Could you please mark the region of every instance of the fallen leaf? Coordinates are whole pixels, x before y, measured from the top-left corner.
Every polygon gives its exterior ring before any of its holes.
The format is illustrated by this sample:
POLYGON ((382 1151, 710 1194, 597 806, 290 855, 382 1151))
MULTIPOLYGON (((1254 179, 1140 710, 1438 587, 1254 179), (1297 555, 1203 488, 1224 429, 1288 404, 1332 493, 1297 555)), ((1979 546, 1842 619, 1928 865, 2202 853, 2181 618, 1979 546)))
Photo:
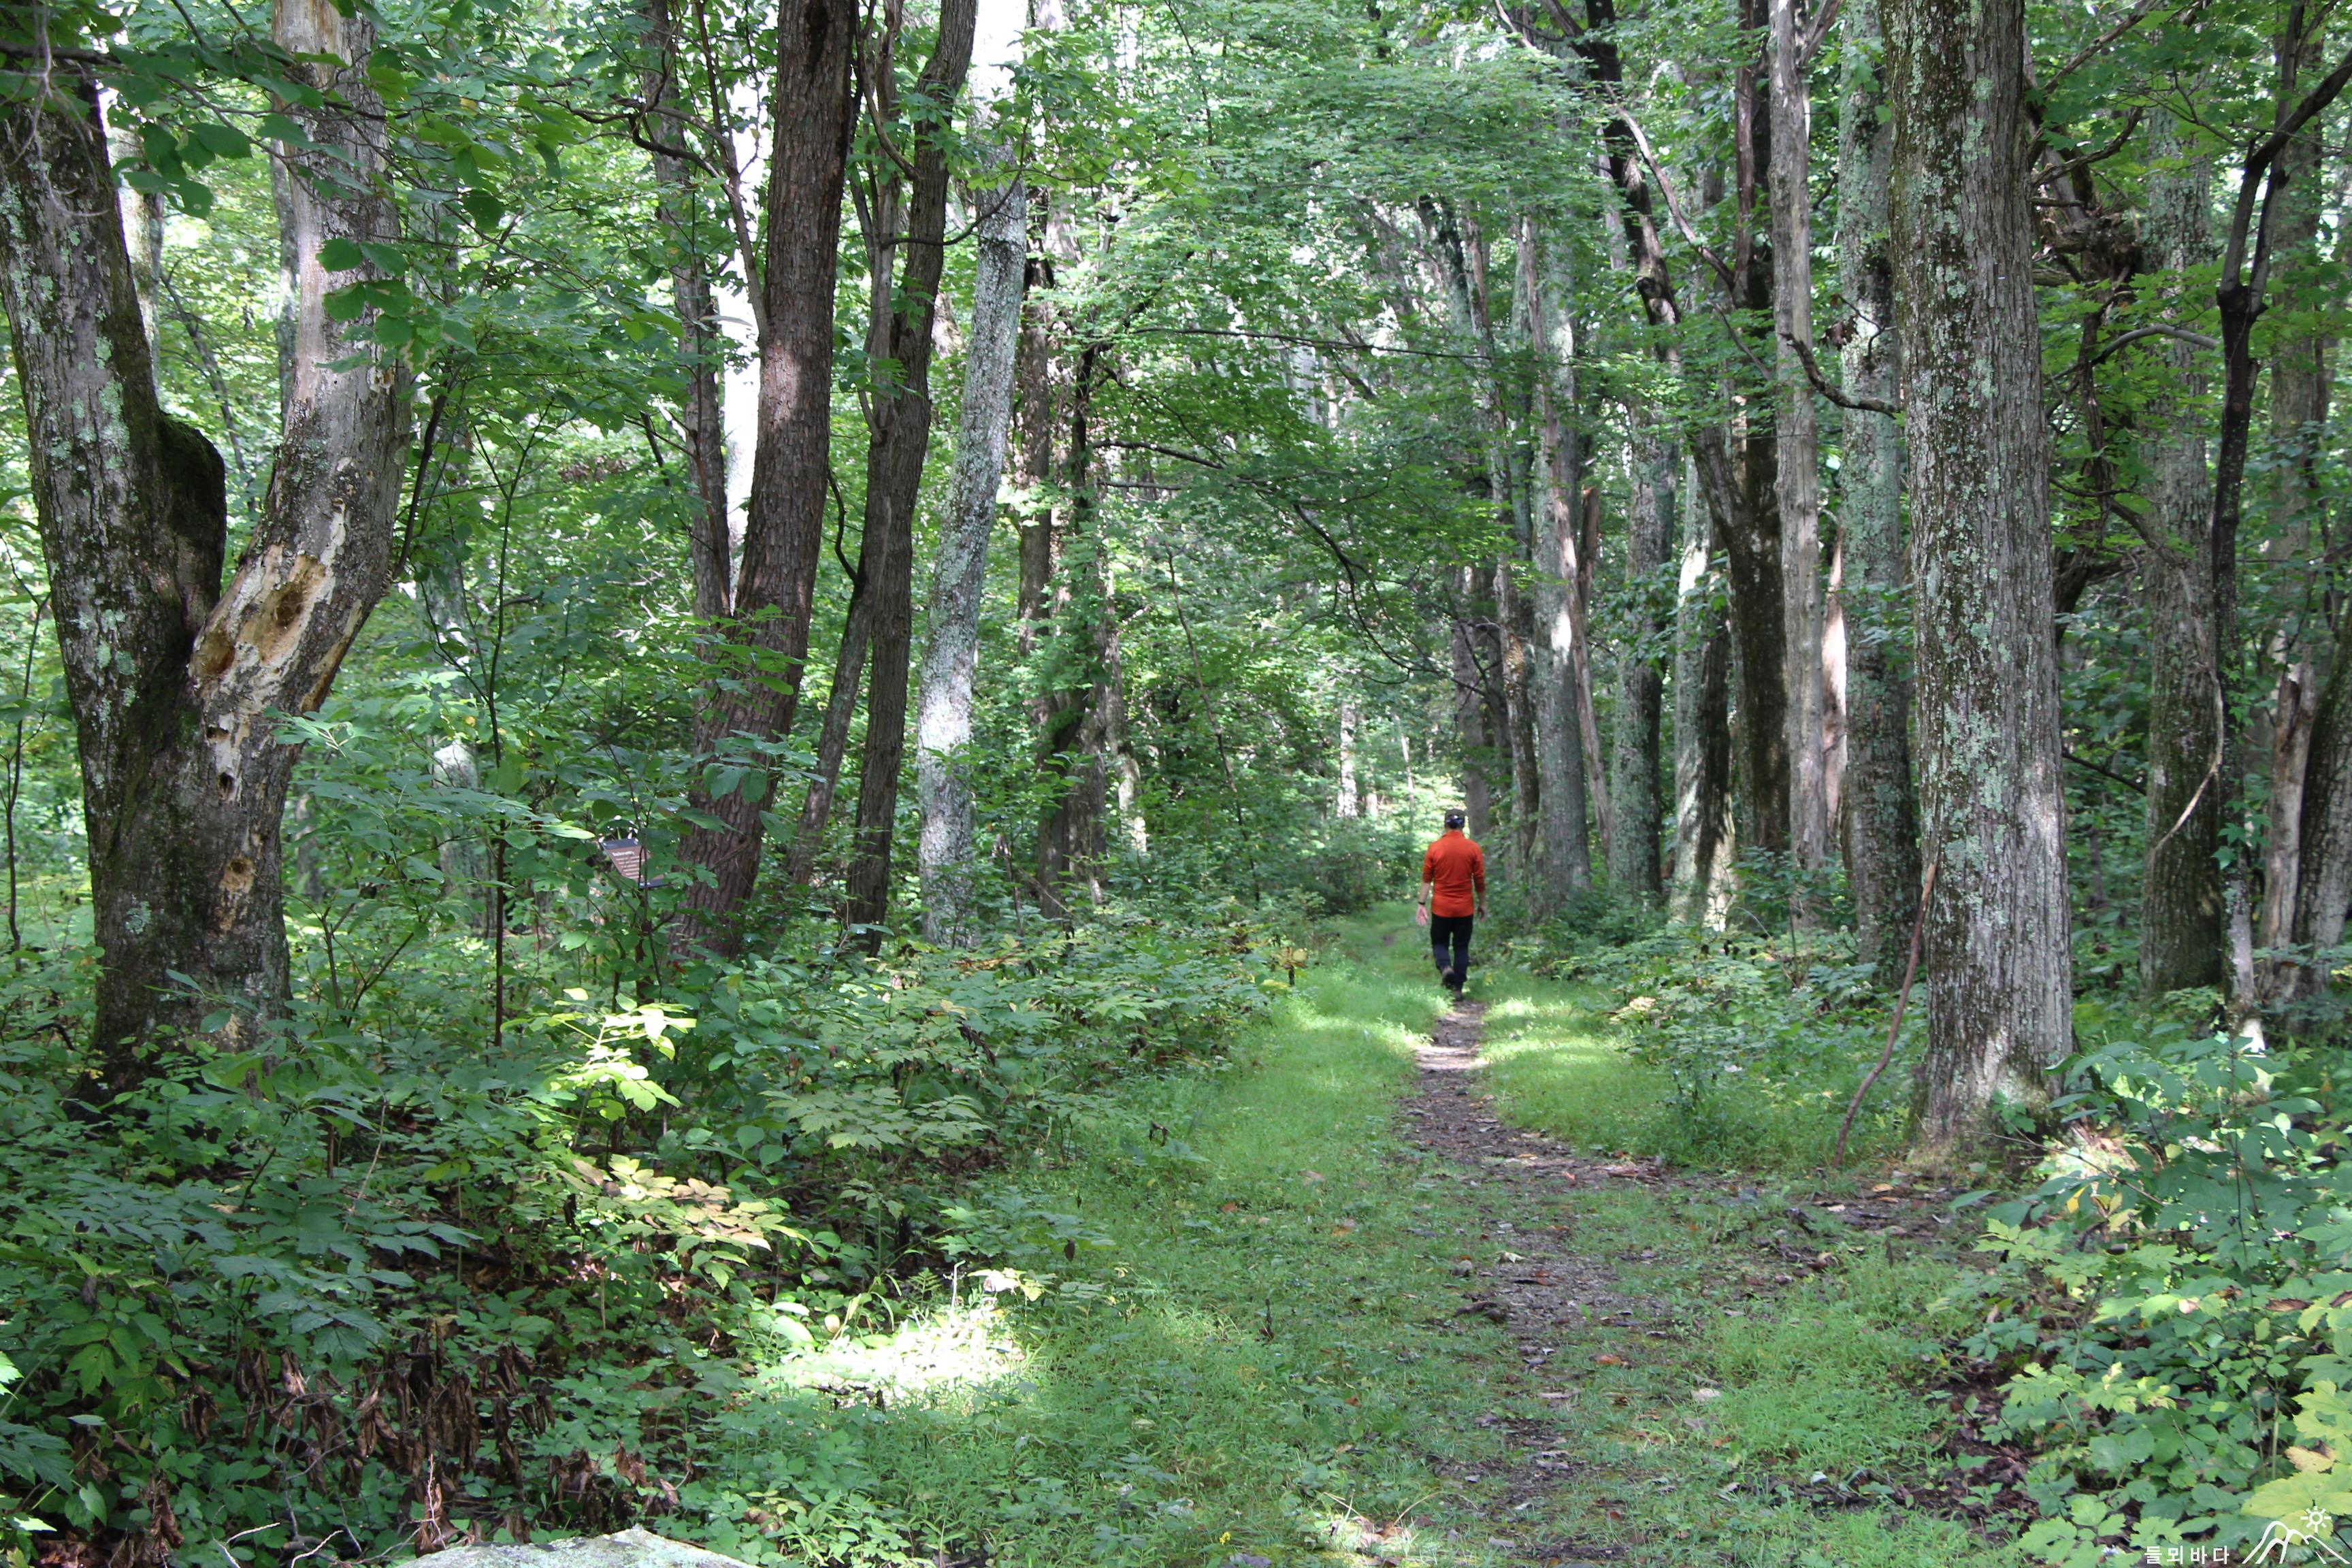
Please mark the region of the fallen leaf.
POLYGON ((1700 1402, 1709 1402, 1721 1397, 1721 1390, 1710 1387, 1702 1387, 1694 1391, 1694 1398, 1700 1402))
POLYGON ((1300 1175, 1300 1180, 1304 1183, 1309 1184, 1320 1184, 1327 1179, 1322 1173, 1310 1169, 1303 1171, 1300 1175))
POLYGON ((1623 1366, 1629 1364, 1625 1358, 1613 1353, 1603 1353, 1593 1357, 1596 1364, 1607 1366, 1623 1366))

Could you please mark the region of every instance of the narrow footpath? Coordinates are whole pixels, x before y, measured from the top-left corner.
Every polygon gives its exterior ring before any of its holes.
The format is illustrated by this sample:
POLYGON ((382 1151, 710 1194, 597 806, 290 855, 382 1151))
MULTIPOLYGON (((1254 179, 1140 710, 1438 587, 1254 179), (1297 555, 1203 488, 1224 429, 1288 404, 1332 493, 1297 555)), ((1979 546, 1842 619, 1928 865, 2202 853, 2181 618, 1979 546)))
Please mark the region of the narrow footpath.
POLYGON ((1852 1196, 1772 1193, 1743 1179, 1674 1172, 1661 1163, 1603 1151, 1582 1152, 1507 1122, 1487 1087, 1479 1048, 1489 1004, 1468 998, 1443 1016, 1418 1053, 1418 1082, 1399 1107, 1406 1158, 1457 1191, 1479 1223, 1446 1259, 1460 1283, 1454 1321, 1486 1321, 1510 1334, 1516 1362, 1492 1377, 1499 1397, 1477 1424, 1505 1440, 1500 1464, 1436 1466, 1488 1530, 1483 1544, 1505 1562, 1557 1568, 1601 1563, 1920 1564, 2000 1560, 1966 1524, 1970 1500, 1920 1482, 1934 1447, 1926 1398, 1868 1377, 1873 1342, 1857 1358, 1851 1336, 1870 1337, 1885 1301, 1850 1298, 1901 1290, 1906 1256, 1940 1243, 1949 1192, 1885 1184, 1852 1196), (1813 1468, 1832 1452, 1848 1464, 1813 1468), (1852 1279, 1858 1260, 1874 1278, 1852 1279))

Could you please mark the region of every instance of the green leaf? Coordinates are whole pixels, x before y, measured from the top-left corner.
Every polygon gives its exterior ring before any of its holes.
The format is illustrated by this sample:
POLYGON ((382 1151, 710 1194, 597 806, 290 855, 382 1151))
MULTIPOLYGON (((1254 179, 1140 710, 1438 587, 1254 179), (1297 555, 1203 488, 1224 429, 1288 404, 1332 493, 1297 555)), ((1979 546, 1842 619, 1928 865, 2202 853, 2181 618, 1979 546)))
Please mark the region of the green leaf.
POLYGON ((251 153, 251 142, 245 133, 231 125, 216 122, 199 123, 190 129, 190 136, 214 155, 226 158, 244 158, 251 153))
POLYGON ((486 230, 497 227, 504 218, 506 208, 499 198, 487 191, 473 189, 464 193, 460 199, 461 207, 478 226, 486 230))
POLYGON ((319 251, 319 263, 324 270, 340 272, 358 269, 366 264, 368 258, 360 245, 344 237, 336 237, 326 241, 319 251))

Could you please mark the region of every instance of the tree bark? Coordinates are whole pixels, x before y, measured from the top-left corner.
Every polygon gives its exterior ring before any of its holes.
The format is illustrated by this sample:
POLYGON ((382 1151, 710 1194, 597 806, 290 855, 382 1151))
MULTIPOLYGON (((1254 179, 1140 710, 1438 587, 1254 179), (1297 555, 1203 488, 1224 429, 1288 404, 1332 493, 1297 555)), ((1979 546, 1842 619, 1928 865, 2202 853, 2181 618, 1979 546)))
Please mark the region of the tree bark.
POLYGON ((1928 1038, 1915 1136, 1923 1158, 1945 1158, 1984 1137, 1994 1101, 2045 1104, 2048 1072, 2071 1045, 2071 990, 2045 426, 2039 331, 2032 279, 2033 233, 2027 175, 2023 0, 1889 0, 1885 6, 1895 138, 1891 221, 1915 552, 1920 800, 1938 869, 1926 929, 1928 1038))
POLYGON ((1015 353, 1014 389, 1020 465, 1019 574, 1016 604, 1019 650, 1024 660, 1034 651, 1055 563, 1053 504, 1048 492, 1054 478, 1057 414, 1052 376, 1054 311, 1043 294, 1054 287, 1054 260, 1047 247, 1049 202, 1042 189, 1028 192, 1031 234, 1024 266, 1022 319, 1015 353))
POLYGON ((1477 574, 1474 568, 1463 568, 1459 574, 1461 606, 1454 622, 1451 642, 1452 669, 1456 731, 1461 752, 1463 801, 1468 836, 1482 842, 1491 832, 1491 800, 1486 767, 1488 752, 1485 673, 1480 667, 1472 623, 1479 603, 1477 574))
MULTIPOLYGON (((278 458, 250 544, 226 592, 220 584, 226 528, 224 467, 209 441, 160 410, 93 84, 59 63, 42 98, 14 98, 0 113, 12 154, 0 173, 0 281, 31 441, 33 488, 82 767, 96 936, 102 953, 93 1026, 105 1094, 140 1077, 142 1047, 228 1005, 234 1039, 285 1003, 289 968, 282 919, 281 819, 298 748, 278 743, 277 714, 316 709, 366 615, 384 591, 405 443, 406 376, 362 339, 373 318, 337 322, 325 310, 329 293, 376 273, 327 271, 320 257, 330 242, 395 243, 397 216, 383 190, 383 110, 366 75, 373 26, 322 5, 286 0, 272 32, 324 103, 278 106, 303 127, 308 144, 279 150, 289 168, 278 220, 297 273, 293 347, 278 458)), ((19 34, 44 23, 17 10, 7 20, 19 34)))
MULTIPOLYGON (((836 274, 846 151, 854 117, 851 62, 859 14, 852 0, 778 0, 775 127, 767 175, 765 249, 755 289, 761 302, 757 437, 740 566, 726 630, 731 647, 698 717, 696 750, 707 757, 737 735, 766 743, 790 732, 803 686, 827 500, 836 274)), ((723 952, 740 951, 740 910, 755 885, 761 855, 763 779, 749 778, 741 787, 718 797, 701 785, 689 795, 693 807, 719 824, 688 831, 680 847, 681 859, 702 872, 687 891, 694 937, 723 952)))
MULTIPOLYGON (((2264 894, 2255 938, 2258 948, 2276 949, 2293 942, 2299 896, 2301 849, 2308 767, 2320 700, 2316 673, 2307 662, 2298 662, 2281 677, 2274 707, 2271 827, 2264 847, 2264 894)), ((2264 977, 2264 997, 2274 999, 2292 987, 2292 966, 2273 963, 2264 977)))
MULTIPOLYGON (((1720 508, 1738 708, 1735 739, 1743 847, 1784 853, 1791 848, 1791 760, 1789 748, 1789 680, 1784 668, 1788 631, 1773 388, 1751 387, 1735 370, 1730 388, 1732 415, 1726 436, 1729 453, 1727 504, 1720 508)), ((1734 71, 1735 236, 1727 291, 1730 309, 1771 320, 1775 306, 1773 247, 1756 245, 1759 185, 1769 178, 1774 151, 1769 95, 1752 64, 1742 63, 1734 71)), ((1769 25, 1769 0, 1738 0, 1742 27, 1759 31, 1769 25)), ((1712 467, 1702 449, 1702 476, 1712 467)))
POLYGON ((898 802, 905 748, 911 640, 913 527, 933 414, 929 387, 939 284, 943 268, 950 113, 963 89, 973 50, 977 0, 942 0, 935 47, 918 81, 918 113, 929 116, 911 132, 914 154, 898 289, 889 309, 888 381, 873 390, 864 528, 866 542, 883 545, 864 583, 871 620, 866 730, 848 886, 847 915, 852 925, 877 929, 887 919, 898 802))
MULTIPOLYGON (((2206 443, 2193 403, 2200 380, 2191 347, 2176 342, 2159 351, 2165 389, 2148 414, 2157 435, 2144 448, 2149 525, 2162 546, 2147 548, 2141 558, 2150 660, 2147 747, 2146 843, 2141 893, 2140 982, 2148 996, 2224 981, 2222 889, 2216 858, 2221 824, 2222 717, 2213 605, 2211 521, 2206 443)), ((2175 276, 2211 261, 2209 173, 2201 163, 2177 171, 2168 166, 2188 153, 2188 140, 2172 116, 2162 115, 2150 142, 2158 170, 2149 175, 2143 235, 2157 267, 2175 276)))
POLYGON ((1021 324, 1026 230, 1025 189, 1001 148, 988 161, 1013 176, 1002 189, 975 193, 982 212, 951 500, 938 551, 927 618, 929 638, 922 666, 917 725, 918 785, 922 824, 919 847, 926 941, 968 945, 977 937, 971 897, 973 806, 969 758, 961 753, 970 742, 988 539, 994 524, 1012 418, 1015 350, 1021 324))
MULTIPOLYGON (((1831 846, 1823 639, 1827 618, 1820 538, 1819 438, 1814 395, 1799 354, 1812 349, 1811 299, 1812 283, 1810 170, 1811 108, 1795 0, 1769 0, 1771 149, 1769 184, 1774 276, 1773 308, 1780 388, 1777 418, 1775 494, 1780 521, 1780 562, 1783 595, 1781 669, 1785 686, 1785 745, 1790 764, 1788 846, 1798 870, 1816 873, 1827 865, 1831 846)), ((1810 896, 1799 896, 1799 918, 1817 922, 1821 917, 1810 896)))
POLYGON ((725 341, 715 301, 705 246, 699 239, 701 204, 695 186, 693 165, 677 122, 679 51, 667 0, 645 0, 649 60, 644 98, 658 192, 656 220, 662 242, 668 247, 673 305, 679 322, 679 365, 686 385, 677 417, 693 497, 688 523, 688 558, 696 616, 714 623, 730 609, 733 584, 727 499, 727 460, 721 376, 725 341))
POLYGON ((1068 499, 1067 523, 1054 567, 1060 587, 1052 645, 1045 650, 1053 684, 1044 698, 1040 741, 1045 769, 1059 790, 1041 826, 1039 846, 1041 903, 1049 915, 1061 919, 1070 912, 1067 887, 1083 879, 1090 898, 1098 897, 1108 784, 1106 737, 1115 718, 1107 709, 1117 699, 1119 649, 1105 543, 1097 526, 1093 397, 1097 380, 1105 372, 1111 345, 1097 339, 1081 349, 1070 386, 1067 449, 1061 482, 1068 499))
MULTIPOLYGON (((1907 616, 1907 588, 1901 525, 1901 440, 1892 416, 1861 408, 1843 411, 1840 536, 1845 557, 1840 600, 1847 631, 1846 771, 1842 795, 1848 881, 1855 905, 1858 952, 1885 984, 1895 984, 1906 965, 1921 876, 1909 734, 1911 689, 1899 651, 1907 616)), ((1888 181, 1894 128, 1886 116, 1878 0, 1847 0, 1841 12, 1844 63, 1841 99, 1839 227, 1840 289, 1852 314, 1841 364, 1847 393, 1892 403, 1895 392, 1893 274, 1888 247, 1888 181)))
MULTIPOLYGON (((843 627, 816 750, 815 765, 805 792, 787 857, 785 879, 794 887, 810 887, 814 882, 825 829, 833 813, 869 653, 871 626, 866 595, 855 589, 843 627)), ((861 578, 869 563, 861 546, 861 578)))
POLYGON ((1334 802, 1334 816, 1338 820, 1353 821, 1363 816, 1358 769, 1358 736, 1360 721, 1358 707, 1352 700, 1343 700, 1339 706, 1336 787, 1334 802))
POLYGON ((1658 657, 1666 632, 1654 607, 1675 517, 1676 459, 1672 448, 1655 431, 1646 405, 1628 405, 1630 489, 1627 571, 1630 606, 1617 658, 1618 693, 1612 748, 1612 807, 1615 829, 1609 845, 1610 880, 1619 893, 1650 908, 1662 897, 1660 846, 1663 806, 1660 796, 1663 677, 1658 657))
POLYGON ((1669 917, 1680 923, 1720 929, 1728 916, 1735 844, 1731 806, 1732 764, 1729 728, 1729 641, 1707 543, 1714 531, 1693 472, 1686 476, 1675 631, 1675 870, 1669 905, 1669 917))
MULTIPOLYGON (((1576 671, 1588 658, 1585 621, 1578 612, 1580 543, 1574 505, 1581 466, 1578 438, 1562 415, 1577 398, 1575 325, 1554 295, 1557 254, 1541 246, 1540 230, 1528 219, 1522 226, 1519 262, 1528 296, 1530 346, 1535 362, 1534 406, 1541 437, 1536 442, 1534 571, 1538 664, 1533 695, 1541 847, 1533 905, 1539 917, 1555 911, 1592 885, 1583 746, 1577 716, 1576 671), (1557 318, 1563 341, 1555 342, 1552 327, 1557 318)), ((1570 288, 1559 289, 1559 297, 1573 299, 1570 288)))
MULTIPOLYGON (((2352 905, 2352 616, 2347 616, 2341 626, 2311 736, 2305 781, 2294 935, 2294 942, 2316 951, 2335 947, 2342 942, 2348 905, 2352 905)), ((2315 989, 2326 978, 2324 972, 2311 973, 2299 989, 2315 989)))
MULTIPOLYGON (((2268 546, 2283 563, 2309 561, 2315 514, 2323 500, 2318 470, 2329 404, 2328 336, 2315 330, 2282 334, 2271 353, 2270 421, 2275 454, 2271 500, 2274 532, 2268 546)), ((2278 177, 2283 188, 2273 225, 2272 248, 2278 259, 2277 292, 2293 310, 2325 310, 2330 304, 2318 242, 2324 197, 2321 184, 2322 128, 2316 121, 2284 144, 2278 155, 2278 177)), ((2302 40, 2282 37, 2278 41, 2283 79, 2290 82, 2315 79, 2325 67, 2325 13, 2317 15, 2302 40)), ((2308 605, 2304 624, 2316 623, 2318 605, 2308 605)), ((2297 638, 2290 656, 2303 653, 2308 638, 2297 638)))

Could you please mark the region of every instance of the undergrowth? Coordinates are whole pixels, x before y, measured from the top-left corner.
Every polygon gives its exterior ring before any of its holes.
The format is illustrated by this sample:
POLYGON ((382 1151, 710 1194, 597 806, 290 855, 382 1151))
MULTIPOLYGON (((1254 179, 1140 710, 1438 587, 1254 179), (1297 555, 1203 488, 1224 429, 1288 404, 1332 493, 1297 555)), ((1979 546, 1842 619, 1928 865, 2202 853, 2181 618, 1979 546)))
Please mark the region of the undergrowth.
MULTIPOLYGON (((456 941, 353 1004, 308 1003, 232 1055, 198 1041, 160 1052, 139 1089, 95 1108, 58 973, 29 969, 14 984, 0 1063, 0 1138, 13 1153, 0 1188, 0 1481, 15 1541, 63 1563, 94 1552, 126 1568, 186 1558, 371 1557, 473 1537, 607 1527, 711 1507, 712 1457, 743 1447, 733 1401, 754 1350, 803 1351, 886 1324, 911 1279, 980 1267, 995 1290, 1082 1299, 1102 1288, 1085 1260, 1101 1238, 1087 1219, 1001 1182, 976 1198, 971 1176, 1079 1121, 1103 1122, 1115 1087, 1139 1075, 1215 1073, 1234 1027, 1264 1008, 1282 950, 1269 928, 1234 917, 1209 926, 1120 920, 961 954, 909 950, 880 962, 833 949, 686 970, 655 1001, 572 989, 521 1017, 488 1019, 428 990, 436 973, 473 993, 481 944, 456 941)), ((854 1450, 823 1436, 828 1423, 761 1428, 761 1513, 783 1534, 861 1530, 854 1450)), ((1135 1128, 1141 1163, 1179 1169, 1189 1155, 1164 1129, 1135 1128)))

